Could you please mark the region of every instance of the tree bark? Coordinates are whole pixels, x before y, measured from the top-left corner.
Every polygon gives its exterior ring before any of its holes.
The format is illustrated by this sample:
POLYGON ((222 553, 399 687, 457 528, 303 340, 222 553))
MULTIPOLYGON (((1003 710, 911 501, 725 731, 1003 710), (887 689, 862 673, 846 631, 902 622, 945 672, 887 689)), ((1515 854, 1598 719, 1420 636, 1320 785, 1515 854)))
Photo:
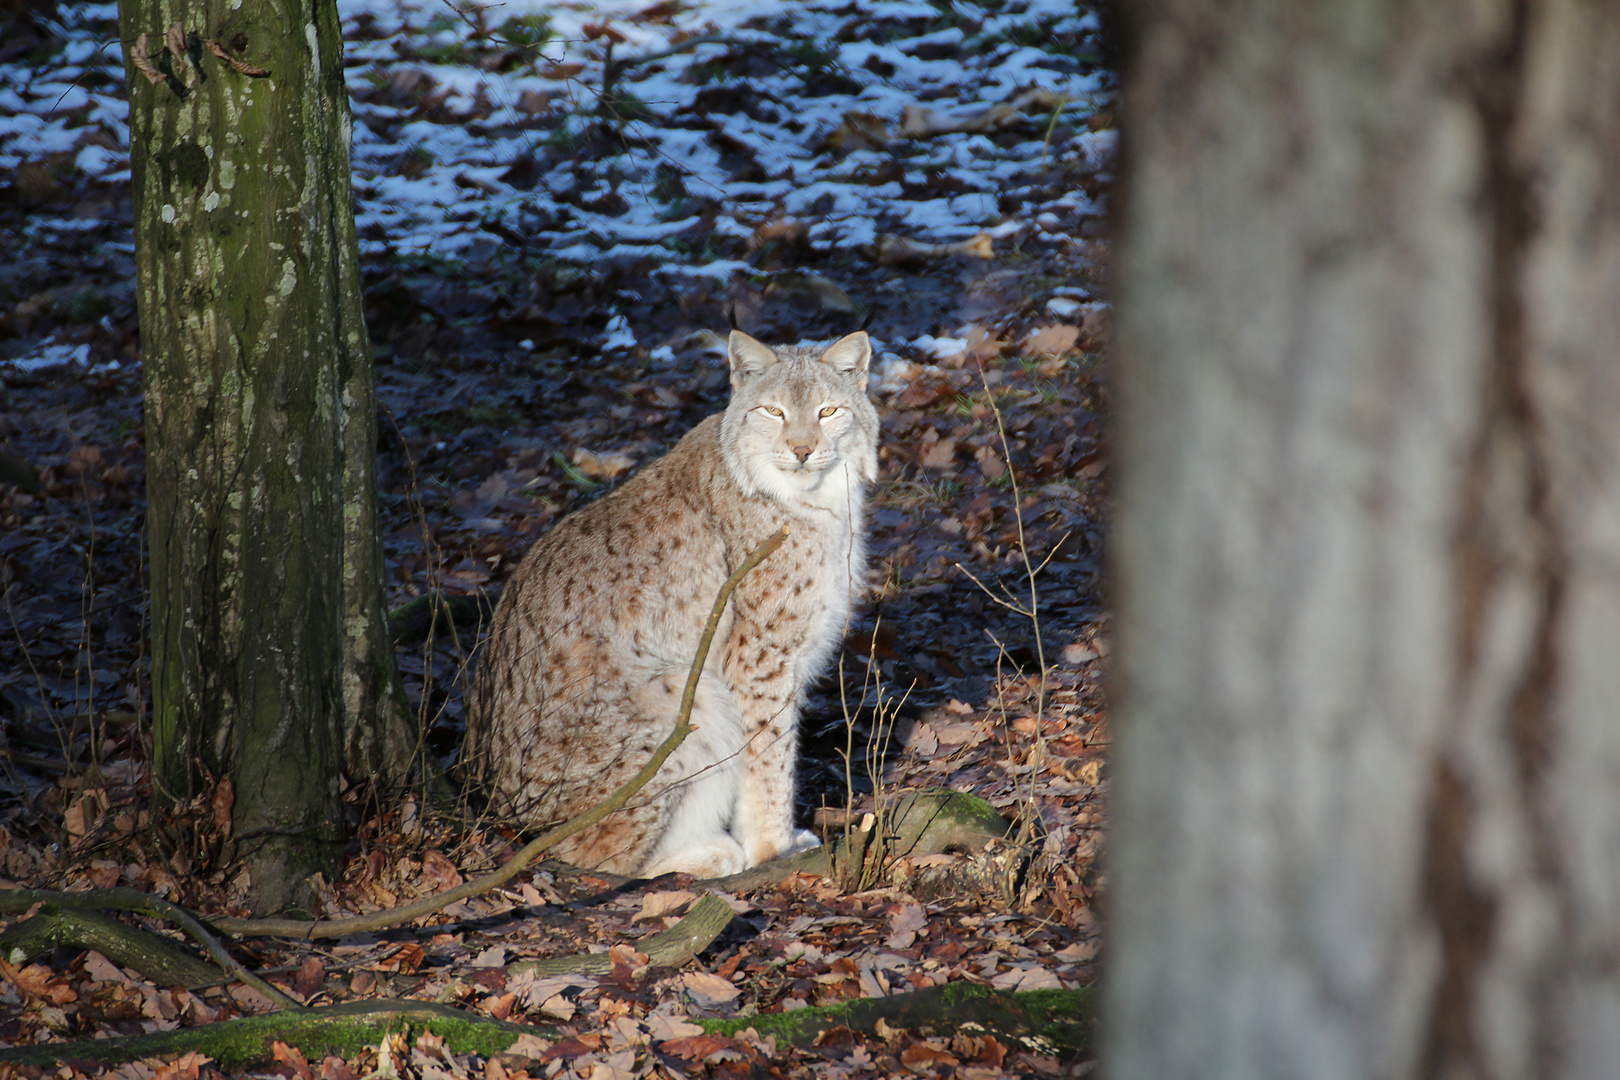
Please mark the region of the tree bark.
POLYGON ((1120 506, 1113 549, 1119 607, 1117 750, 1103 1021, 1110 1077, 1614 1077, 1620 1069, 1620 503, 1620 8, 1612 3, 1273 3, 1144 0, 1131 6, 1119 269, 1120 506))
POLYGON ((375 490, 375 411, 349 192, 348 113, 337 10, 330 0, 303 9, 274 0, 123 0, 120 13, 130 91, 139 314, 143 344, 152 612, 155 775, 163 789, 184 797, 206 776, 230 776, 236 793, 233 826, 249 862, 259 909, 281 908, 307 873, 326 864, 342 835, 338 783, 346 744, 358 777, 396 784, 407 777, 413 742, 384 618, 375 490))

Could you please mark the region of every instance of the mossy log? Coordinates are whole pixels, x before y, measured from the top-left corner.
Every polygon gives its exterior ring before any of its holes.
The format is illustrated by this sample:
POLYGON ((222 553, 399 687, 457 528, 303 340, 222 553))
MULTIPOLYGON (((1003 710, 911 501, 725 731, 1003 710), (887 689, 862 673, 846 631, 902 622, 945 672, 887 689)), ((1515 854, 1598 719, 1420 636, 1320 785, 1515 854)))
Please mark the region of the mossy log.
MULTIPOLYGON (((389 1000, 354 1002, 320 1008, 289 1010, 146 1035, 66 1043, 47 1043, 0 1051, 0 1064, 45 1065, 87 1061, 103 1065, 201 1050, 225 1069, 239 1069, 271 1060, 274 1041, 294 1046, 310 1058, 333 1055, 351 1058, 364 1047, 376 1045, 390 1032, 428 1030, 455 1052, 490 1057, 505 1052, 524 1034, 555 1040, 559 1033, 547 1026, 523 1026, 428 1002, 389 1000)), ((778 1014, 694 1021, 708 1033, 728 1036, 749 1028, 797 1045, 811 1045, 821 1033, 841 1027, 876 1035, 880 1021, 890 1028, 932 1033, 985 1032, 1039 1053, 1070 1059, 1090 1055, 1093 1045, 1090 990, 1050 990, 1008 993, 973 984, 955 983, 918 991, 778 1014)))
POLYGON ((0 1051, 0 1064, 55 1065, 79 1061, 110 1064, 201 1050, 228 1071, 271 1060, 274 1041, 296 1047, 308 1057, 339 1056, 350 1059, 366 1046, 375 1046, 389 1033, 408 1029, 413 1033, 430 1030, 456 1052, 491 1056, 505 1051, 522 1034, 556 1039, 555 1030, 500 1021, 437 1003, 398 1000, 354 1001, 320 1008, 287 1010, 144 1035, 63 1043, 46 1043, 0 1051))
POLYGON ((942 1035, 978 1029, 1043 1054, 1071 1058, 1092 1054, 1094 1043, 1091 989, 1007 992, 968 982, 956 982, 915 991, 753 1017, 695 1021, 711 1034, 730 1035, 748 1028, 797 1045, 812 1045, 821 1034, 840 1027, 875 1034, 880 1021, 892 1029, 942 1035))
POLYGON ((94 911, 66 909, 53 904, 44 904, 36 914, 19 922, 0 935, 0 956, 10 957, 19 949, 28 960, 56 947, 96 951, 120 966, 137 971, 157 985, 196 988, 218 984, 229 978, 221 969, 197 957, 166 938, 94 911))

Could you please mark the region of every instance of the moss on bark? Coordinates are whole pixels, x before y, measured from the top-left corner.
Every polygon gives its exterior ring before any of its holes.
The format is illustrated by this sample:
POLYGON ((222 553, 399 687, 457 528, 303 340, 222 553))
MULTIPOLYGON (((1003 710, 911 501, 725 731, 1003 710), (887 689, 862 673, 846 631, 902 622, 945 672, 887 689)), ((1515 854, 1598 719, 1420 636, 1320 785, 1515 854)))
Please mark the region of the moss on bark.
POLYGON ((198 0, 129 0, 119 6, 130 93, 138 306, 144 361, 156 779, 174 797, 193 795, 211 777, 229 776, 235 786, 234 834, 251 867, 258 909, 284 907, 307 872, 329 865, 341 838, 338 776, 346 761, 358 777, 399 784, 409 776, 417 740, 397 681, 382 603, 382 564, 375 505, 375 409, 349 190, 349 117, 337 10, 330 0, 299 10, 267 0, 242 0, 228 9, 198 0), (250 78, 196 45, 206 39, 268 75, 250 78), (140 47, 168 79, 151 84, 134 67, 140 47), (177 56, 165 50, 165 30, 178 24, 188 45, 177 56))

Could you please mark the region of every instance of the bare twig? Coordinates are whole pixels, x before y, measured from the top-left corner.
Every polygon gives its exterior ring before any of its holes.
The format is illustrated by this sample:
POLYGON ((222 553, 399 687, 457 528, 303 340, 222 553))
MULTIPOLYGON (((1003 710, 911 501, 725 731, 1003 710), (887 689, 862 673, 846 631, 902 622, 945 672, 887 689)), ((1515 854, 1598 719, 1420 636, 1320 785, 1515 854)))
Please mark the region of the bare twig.
MULTIPOLYGON (((1002 412, 997 404, 981 360, 978 366, 987 401, 994 417, 1012 494, 1013 507, 1018 539, 1018 549, 1028 589, 1028 605, 1015 601, 1009 591, 1007 601, 996 601, 1029 619, 1032 626, 1038 668, 1034 719, 1035 737, 1035 753, 1030 765, 1030 784, 1027 798, 1029 812, 1023 826, 1026 831, 1033 829, 1039 815, 1036 793, 1037 778, 1046 753, 1045 712, 1048 668, 1042 639, 1037 575, 1047 560, 1043 560, 1038 566, 1032 562, 1028 551, 1021 495, 1002 412)), ((964 572, 992 599, 997 599, 978 578, 963 568, 964 572)), ((1005 647, 998 641, 998 669, 1002 657, 1008 656, 1005 647)), ((1002 695, 1002 679, 997 678, 998 700, 1002 695)), ((1005 713, 1004 699, 1001 708, 1005 713)))

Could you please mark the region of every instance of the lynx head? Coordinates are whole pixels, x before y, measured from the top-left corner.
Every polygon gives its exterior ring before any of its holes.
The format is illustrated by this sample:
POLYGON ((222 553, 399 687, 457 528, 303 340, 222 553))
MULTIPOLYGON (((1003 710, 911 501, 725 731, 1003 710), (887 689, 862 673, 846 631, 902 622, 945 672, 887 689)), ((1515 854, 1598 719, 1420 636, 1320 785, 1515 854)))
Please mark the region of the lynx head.
POLYGON ((855 332, 828 346, 768 346, 734 329, 729 339, 732 397, 722 421, 721 446, 729 473, 747 495, 763 495, 794 504, 809 503, 839 511, 851 504, 851 495, 858 499, 861 483, 876 480, 878 417, 866 395, 871 349, 867 333, 855 332))

